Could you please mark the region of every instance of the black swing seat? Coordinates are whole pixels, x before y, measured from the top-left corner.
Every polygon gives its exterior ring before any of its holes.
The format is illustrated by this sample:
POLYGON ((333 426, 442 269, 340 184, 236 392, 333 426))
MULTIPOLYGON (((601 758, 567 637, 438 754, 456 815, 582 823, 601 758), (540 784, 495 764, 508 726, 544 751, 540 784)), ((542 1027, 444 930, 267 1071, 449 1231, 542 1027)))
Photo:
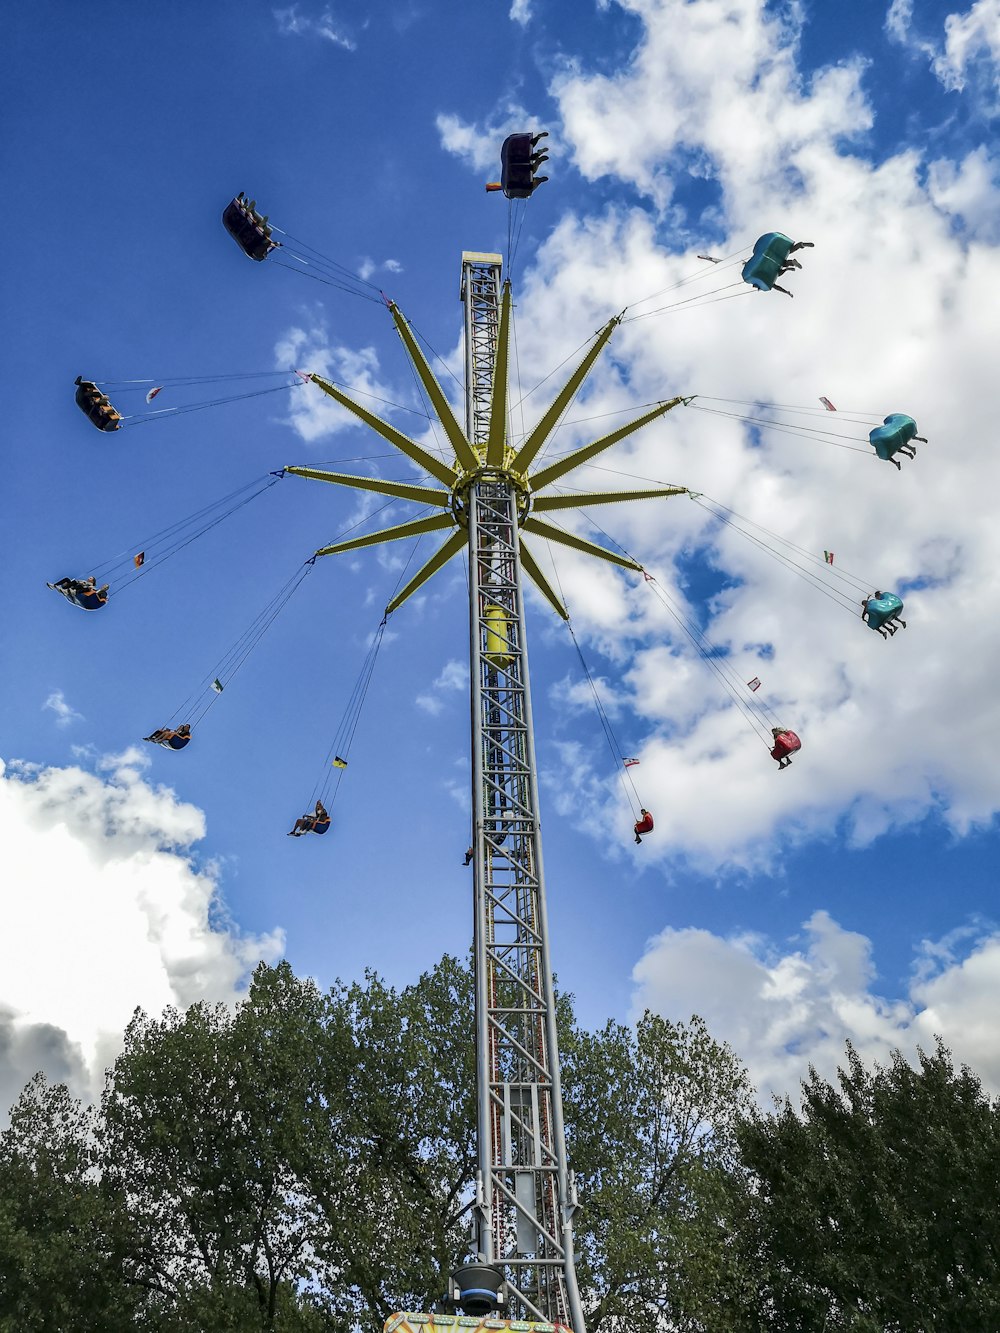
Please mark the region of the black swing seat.
POLYGON ((223 225, 248 257, 258 262, 263 261, 278 243, 271 240, 268 232, 264 225, 250 210, 249 205, 235 197, 227 206, 222 215, 223 225))

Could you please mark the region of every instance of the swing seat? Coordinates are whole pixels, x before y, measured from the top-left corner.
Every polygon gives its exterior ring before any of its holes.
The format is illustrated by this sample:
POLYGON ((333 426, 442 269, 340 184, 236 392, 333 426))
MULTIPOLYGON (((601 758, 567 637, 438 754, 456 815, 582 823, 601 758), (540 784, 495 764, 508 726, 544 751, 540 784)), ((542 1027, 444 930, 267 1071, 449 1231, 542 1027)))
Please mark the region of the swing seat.
POLYGON ((916 436, 917 426, 914 419, 906 415, 897 413, 886 417, 882 426, 870 431, 869 438, 879 459, 889 460, 898 449, 916 436))
POLYGON ((166 741, 161 743, 165 748, 169 748, 173 750, 181 750, 189 744, 192 737, 189 735, 185 736, 175 736, 166 741))
POLYGON ((870 598, 867 602, 868 617, 867 622, 870 629, 877 630, 890 620, 898 617, 903 608, 903 602, 896 594, 886 593, 880 598, 870 598))
POLYGON ((773 232, 760 237, 755 244, 752 256, 742 268, 742 279, 758 290, 767 291, 771 290, 781 267, 790 252, 793 242, 790 238, 781 233, 773 232))
POLYGON ((271 249, 276 248, 276 243, 270 240, 263 226, 256 223, 235 197, 223 212, 222 219, 225 228, 248 257, 259 262, 266 258, 271 249))
POLYGON ((70 603, 82 609, 89 611, 102 609, 107 604, 107 594, 102 598, 96 589, 86 593, 80 593, 53 583, 48 583, 47 586, 63 595, 70 603))
POLYGON ((779 761, 801 749, 801 741, 797 734, 791 731, 782 731, 775 738, 775 743, 770 753, 773 758, 779 761))
POLYGON ((118 429, 122 420, 122 415, 113 406, 107 396, 100 392, 95 383, 78 380, 75 395, 75 402, 95 426, 104 432, 110 432, 118 429))
POLYGON ((331 825, 331 821, 329 818, 324 821, 317 821, 313 823, 311 830, 314 833, 321 835, 327 833, 331 825))
POLYGON ((532 159, 534 152, 533 135, 529 132, 520 132, 508 136, 504 141, 501 148, 501 187, 504 194, 508 199, 523 199, 530 198, 534 190, 541 182, 536 179, 532 159))

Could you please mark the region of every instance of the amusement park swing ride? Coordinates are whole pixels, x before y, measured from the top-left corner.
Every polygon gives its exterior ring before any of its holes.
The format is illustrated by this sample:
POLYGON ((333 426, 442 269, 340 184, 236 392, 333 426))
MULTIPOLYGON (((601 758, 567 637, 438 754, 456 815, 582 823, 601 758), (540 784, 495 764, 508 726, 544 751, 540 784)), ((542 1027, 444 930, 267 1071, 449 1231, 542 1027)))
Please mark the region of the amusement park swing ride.
MULTIPOLYGON (((444 541, 385 606, 387 618, 458 554, 467 553, 469 594, 474 903, 475 1034, 478 1170, 474 1184, 475 1260, 453 1273, 442 1308, 434 1313, 398 1313, 386 1323, 386 1333, 428 1333, 458 1327, 547 1333, 585 1333, 586 1322, 575 1270, 573 1235, 576 1190, 567 1159, 542 854, 523 589, 525 575, 555 614, 568 623, 568 610, 540 566, 531 541, 548 541, 655 581, 632 556, 585 539, 551 522, 551 514, 619 502, 699 496, 682 486, 563 493, 555 484, 692 398, 676 396, 655 403, 616 429, 546 464, 542 453, 624 318, 624 311, 605 322, 535 425, 521 438, 510 433, 509 370, 512 294, 499 253, 463 253, 460 295, 464 305, 465 421, 462 425, 397 304, 385 301, 402 346, 453 456, 446 462, 358 401, 342 387, 316 374, 293 373, 327 395, 437 484, 418 484, 292 465, 250 484, 159 534, 122 562, 109 561, 99 576, 126 569, 133 580, 287 475, 418 504, 430 514, 320 548, 260 615, 210 679, 207 703, 185 703, 183 720, 145 738, 171 749, 183 749, 213 701, 318 558, 434 534, 444 541)), ((283 251, 349 291, 361 281, 315 252, 275 240, 269 220, 241 193, 225 208, 223 224, 246 255, 257 263, 283 251)), ((784 290, 775 279, 802 266, 793 253, 809 244, 768 232, 743 264, 740 281, 761 291, 784 290)), ((541 183, 541 135, 513 134, 503 145, 501 190, 510 201, 525 200, 541 183)), ((903 626, 901 600, 893 594, 856 595, 866 585, 837 570, 846 583, 833 595, 886 638, 903 626)), ((768 548, 790 568, 819 583, 814 556, 787 543, 779 550, 753 524, 712 501, 707 512, 768 548)), ((96 427, 108 433, 132 424, 97 383, 77 378, 76 402, 96 427)), ((877 454, 899 466, 893 454, 913 457, 916 423, 896 413, 868 433, 877 454)), ((382 621, 342 730, 334 740, 332 769, 339 783, 386 619, 382 621)), ((752 698, 740 704, 783 769, 801 744, 795 733, 774 725, 752 698)), ((83 610, 103 610, 110 590, 94 576, 49 584, 83 610)), ((314 812, 297 821, 295 832, 325 832, 330 822, 323 789, 314 812)), ((682 624, 718 674, 729 669, 705 652, 700 632, 682 624)), ((640 809, 635 840, 654 828, 651 814, 640 809)), ((701 402, 702 409, 740 417, 731 404, 701 402)), ((828 429, 806 425, 804 431, 831 442, 828 429)), ((145 395, 150 405, 164 386, 156 383, 145 395)), ((757 406, 745 420, 768 423, 757 406)), ((775 429, 795 429, 794 424, 772 418, 775 429)), ((826 552, 821 567, 832 574, 832 556, 826 552)), ((819 415, 837 410, 825 399, 819 415)))

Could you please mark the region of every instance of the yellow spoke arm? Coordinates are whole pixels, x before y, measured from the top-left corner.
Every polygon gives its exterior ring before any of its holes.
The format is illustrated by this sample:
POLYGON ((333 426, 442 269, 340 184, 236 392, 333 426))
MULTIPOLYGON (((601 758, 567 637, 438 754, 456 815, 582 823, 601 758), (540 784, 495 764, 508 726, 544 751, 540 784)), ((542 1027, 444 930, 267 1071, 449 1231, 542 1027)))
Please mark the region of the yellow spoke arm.
POLYGON ((416 341, 408 324, 395 304, 390 304, 389 309, 404 346, 450 442, 462 469, 466 471, 475 470, 480 464, 480 460, 465 435, 450 405, 416 341))
POLYGON ((511 306, 511 285, 509 280, 504 282, 499 327, 494 362, 494 371, 486 461, 490 467, 502 467, 505 459, 507 400, 508 341, 511 306))
POLYGON ((303 467, 292 466, 284 469, 287 473, 361 490, 366 490, 393 497, 446 508, 450 502, 450 493, 431 488, 367 477, 342 474, 303 467))
POLYGON ((567 610, 559 599, 542 573, 535 559, 522 539, 520 543, 520 553, 521 563, 524 569, 552 607, 562 619, 568 620, 569 616, 567 610))
POLYGON ((604 348, 621 317, 614 317, 601 331, 579 365, 537 425, 530 433, 513 459, 511 465, 512 470, 523 475, 527 471, 563 413, 575 396, 588 372, 604 348))
POLYGON ((450 487, 456 482, 457 475, 453 468, 431 454, 416 443, 355 401, 331 383, 314 373, 311 380, 327 394, 439 481, 450 487))
POLYGON ((623 501, 665 498, 688 493, 688 487, 668 487, 644 489, 546 496, 535 498, 532 508, 535 513, 564 509, 615 503, 623 501))
POLYGON ((465 530, 459 528, 447 541, 425 564, 402 590, 396 594, 386 607, 387 615, 399 607, 410 595, 416 591, 435 573, 466 545, 468 538, 465 530))
POLYGON ((598 455, 675 407, 691 400, 680 397, 675 397, 608 434, 570 454, 533 475, 528 481, 530 488, 536 492, 598 455))
POLYGON ((453 515, 447 513, 404 523, 364 536, 336 543, 318 550, 315 555, 330 555, 414 536, 418 536, 452 526, 454 522, 453 515))
POLYGON ((523 524, 523 530, 567 546, 584 553, 634 571, 641 572, 643 567, 630 558, 621 556, 586 540, 529 516, 523 524))

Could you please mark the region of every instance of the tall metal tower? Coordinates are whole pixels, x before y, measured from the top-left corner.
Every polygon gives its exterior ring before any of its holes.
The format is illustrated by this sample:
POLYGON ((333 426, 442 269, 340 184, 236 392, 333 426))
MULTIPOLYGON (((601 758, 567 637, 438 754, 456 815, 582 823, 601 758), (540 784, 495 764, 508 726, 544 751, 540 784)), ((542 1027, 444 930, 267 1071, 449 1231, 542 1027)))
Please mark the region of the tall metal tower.
POLYGON ((512 302, 509 282, 500 287, 501 256, 466 252, 463 256, 461 293, 465 308, 466 428, 462 428, 398 307, 388 306, 397 330, 455 456, 450 465, 363 407, 339 387, 315 375, 313 382, 448 489, 292 466, 290 473, 421 503, 441 512, 320 549, 321 556, 450 528, 447 540, 386 607, 389 615, 460 550, 467 550, 469 566, 478 1143, 476 1194, 478 1258, 505 1270, 516 1317, 558 1323, 586 1333, 574 1266, 572 1220, 577 1203, 566 1157, 552 974, 549 953, 522 583, 525 572, 562 619, 569 616, 525 543, 524 533, 544 538, 638 573, 642 566, 538 517, 548 511, 687 493, 683 486, 545 496, 539 492, 686 399, 674 398, 544 468, 533 465, 621 319, 615 316, 596 334, 580 363, 539 421, 516 447, 508 432, 508 343, 512 302))
MULTIPOLYGON (((477 1227, 479 1258, 503 1265, 525 1311, 584 1330, 573 1257, 572 1218, 576 1203, 567 1165, 552 976, 550 964, 518 533, 519 494, 512 477, 487 468, 470 488, 468 500, 472 737, 478 1134, 477 1227)), ((467 434, 479 454, 489 460, 495 385, 506 379, 506 336, 500 337, 500 256, 465 254, 462 266, 462 295, 465 307, 467 434)))

